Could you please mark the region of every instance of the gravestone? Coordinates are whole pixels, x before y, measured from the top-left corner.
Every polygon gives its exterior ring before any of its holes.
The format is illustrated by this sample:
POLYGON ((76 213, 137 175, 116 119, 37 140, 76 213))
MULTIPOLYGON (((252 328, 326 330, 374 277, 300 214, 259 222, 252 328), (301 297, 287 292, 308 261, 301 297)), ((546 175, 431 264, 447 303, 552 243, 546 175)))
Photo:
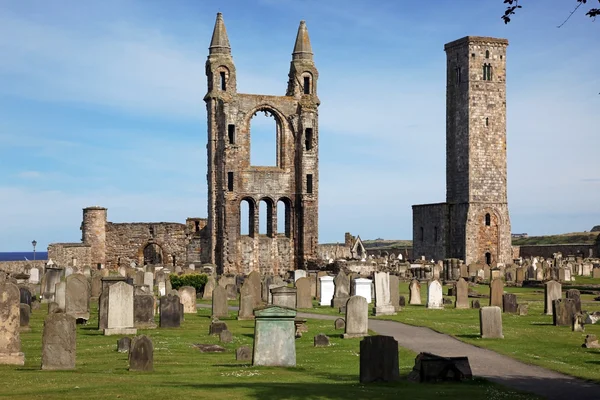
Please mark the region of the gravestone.
POLYGON ((76 320, 73 316, 63 313, 55 313, 48 315, 44 321, 44 325, 42 339, 42 361, 41 370, 67 370, 75 368, 76 356, 76 320))
POLYGON ((299 279, 304 278, 308 277, 307 276, 306 270, 295 270, 294 273, 294 282, 295 282, 299 279))
POLYGON ((600 267, 594 267, 592 271, 592 277, 595 279, 600 279, 600 267))
POLYGON ((237 286, 234 284, 227 284, 225 288, 226 289, 227 299, 229 300, 233 300, 237 299, 237 294, 238 296, 237 290, 237 286))
POLYGON ((56 284, 60 282, 63 274, 63 269, 47 266, 44 275, 42 279, 42 293, 43 297, 42 302, 50 302, 55 301, 55 290, 56 284))
POLYGON ((47 303, 48 305, 48 314, 61 312, 60 308, 59 308, 57 303, 53 302, 47 303))
POLYGON ((519 316, 524 316, 528 315, 528 305, 526 304, 518 304, 517 308, 517 312, 519 316))
POLYGON ((518 283, 522 283, 525 279, 525 269, 523 268, 517 268, 515 274, 516 277, 515 280, 518 283))
POLYGON ((490 288, 490 300, 489 305, 492 306, 503 307, 503 298, 502 298, 504 291, 504 282, 499 278, 497 278, 492 280, 489 286, 490 288))
POLYGON ((332 302, 334 293, 334 278, 326 275, 319 278, 320 282, 320 300, 319 304, 322 306, 332 306, 332 302))
POLYGON ((561 284, 553 280, 545 283, 544 306, 544 311, 546 315, 553 315, 552 306, 554 300, 560 299, 562 296, 561 292, 562 288, 561 284))
POLYGON ((471 304, 471 307, 475 309, 477 309, 481 308, 481 305, 479 300, 473 300, 471 304))
POLYGON ((124 282, 118 282, 108 287, 107 312, 107 326, 104 330, 104 335, 132 335, 136 334, 137 330, 134 326, 134 316, 133 307, 134 299, 132 286, 124 282))
POLYGON ((401 310, 399 302, 399 279, 397 275, 389 275, 389 285, 390 297, 390 301, 392 305, 395 309, 395 311, 399 311, 401 310))
POLYGON ((467 357, 445 357, 423 352, 417 355, 414 366, 408 377, 408 381, 419 382, 437 382, 454 381, 458 382, 466 380, 472 379, 472 371, 467 357))
POLYGON ((284 286, 280 286, 271 290, 272 298, 272 305, 277 306, 295 309, 296 307, 296 288, 292 288, 284 286))
POLYGON ((584 315, 579 312, 573 316, 572 321, 572 331, 575 332, 583 332, 585 331, 584 324, 584 315))
POLYGON ((144 285, 144 271, 140 271, 142 270, 138 271, 132 272, 133 278, 133 280, 134 286, 144 285))
POLYGON ((91 280, 91 297, 93 298, 97 298, 100 296, 102 289, 102 276, 98 274, 99 275, 94 275, 91 280))
POLYGON ((506 293, 502 295, 503 312, 506 313, 517 313, 518 304, 517 303, 517 298, 515 294, 506 293))
POLYGON ((305 277, 301 277, 295 281, 295 285, 297 290, 296 293, 296 308, 305 309, 312 308, 311 285, 309 278, 305 277))
POLYGON ((0 284, 0 364, 19 365, 24 365, 24 355, 21 351, 20 334, 19 335, 20 325, 20 293, 16 284, 6 281, 0 284))
POLYGON ((372 300, 371 294, 372 282, 370 279, 360 278, 355 278, 352 282, 354 288, 353 295, 360 296, 364 297, 367 301, 368 304, 371 304, 372 300))
POLYGON ((406 305, 406 301, 405 296, 401 295, 400 297, 399 295, 399 304, 400 308, 405 307, 406 305))
POLYGON ((253 357, 253 365, 295 367, 296 363, 295 334, 295 328, 294 319, 296 316, 296 311, 292 309, 275 306, 269 306, 264 308, 255 310, 255 322, 253 357))
POLYGON ((600 344, 599 343, 596 335, 586 335, 585 341, 583 345, 581 346, 584 348, 600 348, 600 344))
POLYGON ((455 308, 460 309, 469 309, 468 290, 468 283, 461 277, 456 283, 455 306, 455 308))
POLYGON ((219 285, 214 288, 212 295, 212 318, 228 317, 228 309, 227 296, 226 289, 219 285))
POLYGON ((158 282, 157 287, 159 296, 163 296, 167 294, 166 282, 158 282))
MULTIPOLYGON (((337 330, 345 329, 346 323, 345 325, 345 320, 342 318, 337 318, 334 322, 334 328, 337 330)), ((347 312, 347 309, 346 310, 347 312)))
POLYGON ((143 284, 148 286, 149 287, 151 292, 153 292, 154 286, 154 276, 153 272, 145 272, 143 276, 143 284))
POLYGON ((313 272, 310 272, 307 278, 308 278, 310 282, 311 292, 311 297, 314 299, 318 298, 317 297, 317 289, 318 285, 317 274, 313 272))
POLYGON ((156 324, 154 318, 155 299, 153 294, 143 292, 136 289, 134 296, 134 327, 141 329, 156 329, 156 324))
POLYGON ((318 334, 319 335, 314 336, 314 347, 326 347, 330 346, 330 341, 328 336, 322 333, 318 334))
POLYGON ((56 284, 54 297, 55 301, 58 305, 59 309, 63 312, 65 311, 66 301, 66 282, 63 281, 56 284))
POLYGON ((321 283, 320 278, 324 276, 327 276, 327 272, 325 271, 318 271, 316 275, 316 297, 319 301, 320 303, 321 299, 321 283))
POLYGON ((32 305, 32 294, 29 288, 23 286, 19 286, 20 298, 20 304, 27 304, 30 308, 32 305))
POLYGON ((247 277, 244 283, 248 285, 254 301, 253 308, 260 307, 262 305, 261 296, 261 280, 260 273, 256 271, 252 271, 247 277))
POLYGON ((29 280, 28 280, 30 284, 35 284, 35 285, 40 283, 40 276, 39 269, 36 267, 34 267, 29 270, 29 280))
POLYGON ((360 383, 385 382, 391 382, 399 380, 399 368, 398 343, 392 336, 383 336, 382 335, 365 337, 360 343, 360 383))
POLYGON ((180 298, 180 302, 184 305, 184 313, 193 314, 197 314, 196 303, 196 291, 194 287, 190 286, 183 286, 178 290, 180 298))
POLYGON ((368 334, 368 305, 365 298, 361 296, 352 296, 348 301, 346 307, 345 332, 342 338, 351 338, 367 336, 368 334))
POLYGON ((127 337, 123 337, 123 338, 117 340, 117 351, 121 353, 125 353, 129 352, 131 345, 131 338, 127 337))
POLYGON ((90 317, 90 285, 85 275, 77 273, 67 277, 66 281, 65 304, 65 313, 72 316, 77 320, 81 319, 87 322, 90 317))
POLYGON ((133 338, 131 342, 129 353, 129 371, 153 371, 153 344, 151 339, 144 335, 140 335, 133 338))
POLYGON ((233 341, 233 337, 232 333, 228 330, 222 330, 219 334, 219 338, 220 342, 225 343, 230 343, 233 341))
POLYGON ((246 346, 240 346, 240 347, 236 349, 236 360, 239 361, 251 361, 252 359, 252 350, 250 347, 246 346))
POLYGON ((415 279, 410 282, 409 291, 410 298, 409 303, 411 305, 420 305, 421 303, 420 283, 419 281, 415 279))
POLYGON ((482 338, 485 339, 504 338, 502 331, 502 312, 500 307, 497 306, 481 307, 479 312, 480 320, 480 333, 482 338))
POLYGON ((251 320, 255 318, 253 312, 255 303, 254 300, 253 293, 253 289, 247 280, 242 286, 240 292, 240 303, 238 314, 238 320, 251 320))
MULTIPOLYGON (((390 291, 389 282, 389 272, 375 272, 374 276, 375 288, 375 306, 373 310, 374 315, 378 316, 381 315, 394 315, 396 314, 394 306, 391 303, 390 291)), ((348 325, 348 321, 346 318, 346 324, 348 325)))
POLYGON ((433 280, 428 284, 427 301, 426 307, 429 309, 444 309, 443 296, 443 291, 442 286, 438 280, 433 280))
POLYGON ((210 326, 209 327, 209 335, 219 335, 224 331, 228 330, 226 323, 215 319, 215 320, 212 321, 210 326))
POLYGON ((22 303, 21 302, 19 306, 20 312, 20 326, 19 331, 20 333, 32 331, 29 325, 30 317, 31 310, 29 305, 22 303))
POLYGON ((350 290, 350 281, 348 276, 342 271, 340 271, 333 280, 335 288, 334 294, 332 302, 332 307, 338 309, 346 304, 349 298, 350 290))
POLYGON ((160 328, 179 328, 181 324, 182 317, 181 308, 181 304, 180 299, 176 291, 173 291, 167 295, 160 298, 160 328))
POLYGON ((569 326, 572 324, 573 318, 577 313, 576 307, 575 303, 573 299, 558 299, 553 301, 552 310, 553 308, 553 324, 556 326, 569 326))
POLYGON ((571 299, 574 301, 575 308, 577 312, 581 312, 582 311, 581 306, 581 298, 580 291, 576 289, 570 289, 566 291, 566 298, 571 299))

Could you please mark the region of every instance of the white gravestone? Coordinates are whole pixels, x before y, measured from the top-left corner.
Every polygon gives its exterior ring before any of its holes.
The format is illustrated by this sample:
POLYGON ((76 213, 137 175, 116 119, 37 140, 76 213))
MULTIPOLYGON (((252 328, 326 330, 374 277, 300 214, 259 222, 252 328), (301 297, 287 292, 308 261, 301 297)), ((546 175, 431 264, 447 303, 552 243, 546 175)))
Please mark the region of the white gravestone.
POLYGON ((294 273, 294 281, 295 283, 298 279, 303 278, 307 276, 306 274, 306 270, 295 270, 294 273))
POLYGON ((389 272, 377 272, 374 274, 375 286, 375 302, 374 315, 396 315, 395 308, 391 303, 391 299, 389 283, 389 272))
POLYGON ((319 305, 324 306, 331 306, 332 301, 334 293, 334 281, 333 283, 334 278, 330 276, 323 276, 319 278, 320 282, 320 292, 321 296, 319 305))
POLYGON ((151 292, 153 291, 154 283, 154 276, 153 272, 145 272, 144 275, 144 281, 143 283, 149 287, 151 292))
POLYGON ((29 272, 30 276, 29 279, 29 283, 33 284, 37 284, 40 282, 39 277, 39 269, 34 267, 35 268, 31 268, 29 272))
POLYGON ((432 309, 444 309, 443 301, 442 286, 439 281, 433 280, 428 284, 427 303, 427 308, 432 309))
POLYGON ((363 278, 358 278, 353 280, 354 288, 354 295, 363 297, 367 300, 367 304, 370 304, 372 301, 371 292, 371 288, 372 280, 363 278))
POLYGON ((124 282, 118 282, 108 287, 108 310, 107 327, 104 331, 104 335, 135 335, 137 330, 134 326, 134 287, 124 282))

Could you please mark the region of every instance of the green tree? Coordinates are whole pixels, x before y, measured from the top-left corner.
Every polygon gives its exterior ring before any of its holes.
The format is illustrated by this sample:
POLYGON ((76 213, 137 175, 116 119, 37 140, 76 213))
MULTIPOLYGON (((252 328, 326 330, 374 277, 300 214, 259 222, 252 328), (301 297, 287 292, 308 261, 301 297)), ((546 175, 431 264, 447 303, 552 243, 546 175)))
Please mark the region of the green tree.
MULTIPOLYGON (((519 4, 519 0, 503 0, 503 3, 508 5, 504 13, 501 17, 506 25, 508 23, 511 21, 511 16, 515 14, 518 9, 523 7, 519 4)), ((563 26, 570 18, 573 14, 579 10, 579 8, 585 5, 589 6, 587 0, 575 0, 576 4, 573 10, 567 17, 558 27, 563 26)), ((585 15, 589 16, 589 17, 595 19, 600 13, 600 8, 589 8, 585 15)), ((600 3, 600 0, 597 1, 600 3)))

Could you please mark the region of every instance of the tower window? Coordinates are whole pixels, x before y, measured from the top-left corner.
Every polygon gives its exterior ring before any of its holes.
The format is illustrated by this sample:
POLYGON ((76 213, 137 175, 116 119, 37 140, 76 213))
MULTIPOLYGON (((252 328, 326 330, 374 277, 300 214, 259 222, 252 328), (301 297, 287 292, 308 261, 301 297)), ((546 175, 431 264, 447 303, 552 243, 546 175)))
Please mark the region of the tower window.
POLYGON ((222 91, 225 91, 226 89, 226 73, 223 71, 221 71, 220 74, 220 87, 222 91))
POLYGON ((484 64, 483 67, 483 80, 486 80, 491 81, 492 79, 492 68, 491 64, 484 64))
POLYGON ((485 224, 486 226, 490 226, 491 224, 491 215, 488 213, 486 213, 485 216, 485 224))
POLYGON ((312 194, 313 192, 313 176, 312 174, 308 174, 306 175, 307 193, 312 194))
POLYGON ((489 50, 486 50, 485 57, 487 59, 489 59, 490 54, 489 50))
POLYGON ((303 89, 304 94, 310 94, 310 77, 306 76, 303 79, 303 84, 304 82, 303 89))
POLYGON ((200 230, 199 221, 194 221, 195 225, 195 231, 196 233, 200 232, 200 230))
POLYGON ((485 255, 486 264, 490 266, 491 266, 492 261, 491 258, 491 254, 490 252, 486 252, 485 255))
POLYGON ((228 191, 233 191, 234 189, 234 173, 232 172, 228 172, 227 175, 227 183, 228 191))
POLYGON ((461 71, 460 67, 457 67, 455 71, 456 79, 456 84, 460 84, 461 82, 461 71))
POLYGON ((489 119, 490 118, 486 117, 485 122, 486 127, 489 126, 489 119))
POLYGON ((475 58, 476 54, 475 56, 475 53, 471 53, 471 57, 474 58, 475 58))
POLYGON ((235 144, 235 125, 231 124, 229 124, 228 127, 228 140, 229 144, 235 144))
POLYGON ((420 227, 420 241, 423 242, 424 240, 424 228, 422 227, 420 227))
POLYGON ((434 242, 437 242, 438 240, 438 228, 436 225, 434 228, 434 242))
POLYGON ((305 148, 307 151, 312 149, 313 145, 312 146, 313 138, 313 129, 311 128, 306 128, 305 131, 305 148))

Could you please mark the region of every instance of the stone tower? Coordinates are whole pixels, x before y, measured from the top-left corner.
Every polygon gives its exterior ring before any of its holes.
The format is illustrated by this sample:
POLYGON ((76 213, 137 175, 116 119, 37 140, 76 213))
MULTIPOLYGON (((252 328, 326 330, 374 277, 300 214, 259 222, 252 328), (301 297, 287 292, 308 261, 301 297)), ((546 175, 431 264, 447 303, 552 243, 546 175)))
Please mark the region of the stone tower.
POLYGON ((460 258, 467 263, 480 262, 492 265, 512 263, 510 224, 507 200, 506 117, 506 49, 509 42, 505 39, 469 36, 444 45, 447 57, 446 154, 446 203, 413 206, 413 232, 415 256, 425 255, 429 258, 460 258))
POLYGON ((91 247, 91 261, 94 268, 99 264, 105 265, 106 259, 106 235, 107 209, 103 207, 95 206, 93 207, 88 207, 83 209, 83 218, 81 227, 82 233, 82 242, 91 247))
POLYGON ((318 240, 318 106, 317 87, 318 73, 313 60, 313 55, 306 25, 301 21, 293 50, 286 96, 243 94, 237 92, 236 72, 222 15, 218 12, 206 65, 208 91, 205 97, 208 122, 208 227, 210 258, 222 273, 248 273, 255 270, 264 273, 275 273, 304 267, 309 260, 315 257, 318 240), (250 125, 252 117, 260 111, 274 117, 277 131, 277 160, 275 166, 253 166, 250 161, 250 125), (262 201, 266 203, 266 233, 259 232, 259 205, 262 201), (285 216, 285 232, 277 232, 279 207, 285 210, 279 214, 285 216), (246 207, 249 220, 242 221, 242 206, 246 207))

